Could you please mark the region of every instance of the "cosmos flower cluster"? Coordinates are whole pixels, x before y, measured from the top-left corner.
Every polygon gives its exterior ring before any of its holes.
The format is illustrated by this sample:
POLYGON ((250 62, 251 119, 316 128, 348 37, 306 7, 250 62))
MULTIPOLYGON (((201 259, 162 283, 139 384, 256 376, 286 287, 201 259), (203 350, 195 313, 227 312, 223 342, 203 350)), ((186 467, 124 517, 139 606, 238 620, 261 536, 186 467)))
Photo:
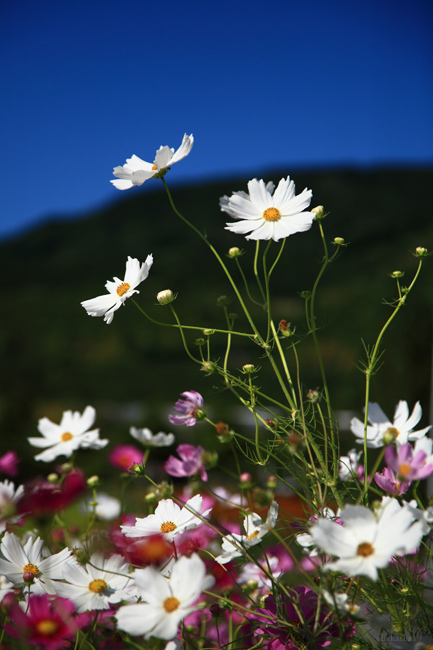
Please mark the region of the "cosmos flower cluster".
MULTIPOLYGON (((28 438, 29 445, 37 450, 35 460, 45 475, 20 481, 20 458, 10 450, 0 457, 0 512, 0 612, 4 618, 3 647, 33 647, 49 650, 128 650, 132 648, 167 650, 240 649, 287 650, 360 647, 358 639, 380 648, 382 630, 403 630, 410 650, 433 647, 433 626, 414 627, 407 598, 412 586, 420 608, 422 591, 433 584, 431 545, 433 506, 420 497, 427 480, 433 475, 433 441, 429 436, 430 426, 417 428, 423 415, 418 401, 411 412, 406 401, 398 402, 392 422, 377 403, 369 403, 363 420, 354 417, 349 425, 358 445, 340 456, 331 412, 327 422, 320 407, 321 390, 304 392, 298 377, 298 394, 290 381, 282 392, 294 400, 281 416, 282 402, 273 393, 266 404, 265 389, 256 382, 259 367, 245 362, 240 371, 227 371, 236 316, 227 313, 227 350, 223 365, 211 358, 205 338, 195 340, 201 356, 194 359, 207 374, 223 375, 225 394, 237 396, 251 419, 236 425, 213 419, 201 392, 185 389, 165 417, 178 433, 153 432, 146 426, 130 426, 128 440, 101 439, 94 406, 63 413, 58 424, 43 416, 37 424, 39 434, 28 438), (110 472, 105 481, 84 471, 93 457, 110 472), (212 442, 234 452, 233 464, 225 454, 219 465, 212 442), (401 623, 400 614, 411 622, 411 639, 401 623), (375 464, 363 456, 367 448, 375 450, 375 464), (248 472, 240 466, 242 457, 248 461, 248 472), (314 429, 314 417, 320 424, 320 436, 314 429), (206 427, 214 436, 201 435, 206 427), (174 454, 167 450, 177 442, 174 454)), ((220 198, 220 209, 232 219, 225 228, 250 240, 276 242, 309 230, 325 214, 322 207, 309 210, 313 191, 306 189, 296 196, 294 181, 288 176, 275 183, 251 179, 247 190, 220 198)), ((150 253, 143 262, 128 255, 124 277, 106 282, 106 294, 81 302, 87 314, 111 324, 117 311, 140 292, 138 288, 147 278, 155 260, 150 253)), ((134 155, 114 170, 113 187, 126 191, 151 179, 163 179, 171 166, 189 156, 195 139, 186 133, 178 150, 162 145, 151 164, 134 155)), ((258 328, 245 336, 265 358, 278 351, 287 378, 289 371, 283 349, 296 330, 282 319, 278 332, 272 320, 266 294, 267 338, 261 338, 258 328)), ((169 289, 157 294, 158 309, 165 309, 177 297, 169 289)), ((228 257, 237 260, 244 252, 231 247, 228 257)), ((185 331, 175 319, 190 357, 185 331)), ((209 338, 216 330, 204 329, 202 335, 209 338)), ((425 606, 433 621, 433 604, 425 606)), ((285 385, 283 375, 277 374, 279 386, 285 385)), ((219 301, 225 308, 229 301, 224 295, 219 301)))

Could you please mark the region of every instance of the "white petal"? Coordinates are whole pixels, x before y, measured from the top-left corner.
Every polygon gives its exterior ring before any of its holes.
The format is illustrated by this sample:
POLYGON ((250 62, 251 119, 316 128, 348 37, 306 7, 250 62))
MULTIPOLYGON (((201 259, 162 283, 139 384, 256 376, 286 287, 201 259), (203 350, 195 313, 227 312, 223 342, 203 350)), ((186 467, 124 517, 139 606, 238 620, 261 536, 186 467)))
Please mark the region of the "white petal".
POLYGON ((182 142, 178 149, 171 158, 170 165, 175 163, 181 160, 187 156, 190 152, 194 143, 194 139, 192 133, 189 137, 185 132, 182 142))

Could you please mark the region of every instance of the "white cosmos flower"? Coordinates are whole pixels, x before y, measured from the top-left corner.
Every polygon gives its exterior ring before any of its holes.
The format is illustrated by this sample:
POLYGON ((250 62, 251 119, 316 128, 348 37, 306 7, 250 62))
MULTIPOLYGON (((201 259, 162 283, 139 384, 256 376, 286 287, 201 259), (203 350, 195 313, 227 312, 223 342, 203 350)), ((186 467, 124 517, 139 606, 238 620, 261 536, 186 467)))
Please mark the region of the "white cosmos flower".
POLYGON ((147 428, 142 428, 130 427, 130 433, 132 437, 133 437, 144 445, 158 447, 169 446, 173 444, 175 440, 175 437, 173 433, 166 434, 162 432, 156 434, 152 434, 151 430, 147 428))
POLYGON ((45 462, 49 462, 61 455, 69 457, 79 448, 85 448, 100 449, 104 447, 109 443, 108 439, 99 439, 99 429, 88 430, 93 426, 96 415, 95 409, 91 406, 87 406, 82 415, 79 412, 67 411, 63 413, 61 421, 59 425, 54 423, 45 417, 39 420, 38 425, 38 429, 43 437, 34 437, 28 438, 29 443, 35 447, 46 448, 43 452, 35 456, 35 460, 40 460, 45 462))
MULTIPOLYGON (((392 424, 381 408, 378 403, 369 403, 368 410, 368 418, 369 424, 366 431, 367 441, 367 446, 373 448, 383 447, 385 443, 383 438, 384 434, 388 432, 394 436, 394 442, 398 447, 410 441, 417 440, 425 436, 432 426, 429 426, 417 431, 413 430, 418 423, 422 416, 422 410, 419 402, 416 403, 410 416, 407 402, 402 400, 397 404, 392 424)), ((351 430, 358 439, 357 442, 362 443, 364 440, 364 423, 357 418, 352 418, 350 425, 351 430)))
POLYGON ((300 195, 295 196, 295 185, 288 175, 287 179, 281 179, 274 193, 275 184, 270 182, 265 185, 263 180, 252 179, 248 184, 248 194, 242 191, 233 193, 231 197, 224 196, 220 200, 220 209, 239 221, 226 224, 226 229, 233 232, 246 235, 246 239, 261 240, 267 240, 272 239, 276 241, 298 232, 306 231, 310 228, 316 215, 312 212, 303 212, 310 204, 312 196, 311 190, 304 189, 300 195))
POLYGON ((393 556, 414 551, 418 546, 424 534, 422 523, 415 521, 415 517, 409 509, 401 507, 396 499, 386 498, 377 513, 364 506, 347 505, 341 512, 342 525, 328 519, 320 518, 310 531, 314 544, 327 554, 340 558, 324 566, 325 570, 333 570, 345 573, 349 576, 365 575, 377 581, 377 569, 386 567, 393 556))
POLYGON ((94 511, 97 518, 102 520, 109 521, 118 518, 121 512, 121 502, 116 498, 102 492, 96 494, 96 498, 92 498, 88 503, 82 504, 81 509, 82 512, 92 512, 94 511), (90 505, 96 503, 96 505, 90 505))
POLYGON ((131 187, 142 185, 146 180, 159 175, 169 169, 171 165, 183 159, 190 153, 194 140, 193 135, 184 134, 183 140, 177 151, 167 146, 161 146, 157 152, 153 163, 149 163, 134 155, 126 161, 126 165, 114 167, 113 175, 119 179, 110 181, 117 189, 122 190, 130 189, 131 187))
POLYGON ((129 537, 142 537, 163 534, 166 539, 171 542, 176 535, 192 528, 194 528, 202 523, 202 518, 209 514, 210 509, 200 514, 202 503, 202 496, 196 495, 188 500, 183 508, 170 499, 161 500, 155 510, 155 513, 143 518, 137 518, 134 526, 121 526, 122 532, 129 537), (199 513, 201 518, 197 517, 199 513))
POLYGON ((278 515, 278 504, 273 500, 269 509, 266 521, 267 522, 263 523, 261 517, 255 513, 251 513, 245 517, 243 523, 246 535, 232 534, 222 538, 222 546, 224 553, 214 559, 220 564, 225 564, 235 558, 243 555, 245 550, 259 543, 264 536, 275 526, 278 515))
POLYGON ((0 573, 13 583, 15 587, 27 587, 33 595, 46 593, 52 595, 56 594, 58 582, 53 581, 63 579, 63 569, 72 562, 71 551, 67 548, 54 555, 46 557, 44 553, 44 541, 40 538, 29 537, 23 548, 19 540, 13 533, 5 532, 0 549, 5 559, 0 559, 0 573))
POLYGON ((127 632, 132 635, 143 636, 147 640, 152 636, 160 639, 169 640, 174 638, 178 631, 178 627, 183 618, 195 610, 194 604, 204 590, 209 589, 214 583, 214 577, 205 574, 205 565, 198 555, 194 554, 189 557, 183 556, 175 563, 169 579, 165 578, 158 570, 153 567, 136 570, 133 574, 137 590, 143 602, 126 606, 120 607, 116 615, 118 623, 118 628, 127 632))
POLYGON ((15 585, 4 577, 3 575, 0 575, 0 604, 5 596, 9 593, 11 593, 14 591, 15 585))
POLYGON ((136 287, 147 278, 153 262, 153 255, 148 255, 145 262, 141 264, 138 259, 129 257, 126 264, 126 271, 123 281, 116 277, 111 281, 107 281, 106 286, 108 293, 89 300, 82 301, 81 304, 90 316, 99 317, 103 316, 106 323, 111 324, 115 312, 125 303, 126 299, 139 292, 136 287))
POLYGON ((15 522, 20 518, 15 516, 14 517, 16 510, 15 505, 24 494, 24 486, 20 485, 16 490, 13 482, 7 480, 0 482, 0 534, 6 530, 6 524, 15 522))
POLYGON ((76 562, 68 564, 64 570, 64 582, 57 584, 57 594, 62 597, 71 599, 77 607, 77 612, 81 613, 90 610, 110 609, 110 604, 125 601, 136 601, 136 591, 131 577, 128 573, 130 567, 120 555, 114 555, 107 559, 101 553, 94 553, 85 568, 76 562))

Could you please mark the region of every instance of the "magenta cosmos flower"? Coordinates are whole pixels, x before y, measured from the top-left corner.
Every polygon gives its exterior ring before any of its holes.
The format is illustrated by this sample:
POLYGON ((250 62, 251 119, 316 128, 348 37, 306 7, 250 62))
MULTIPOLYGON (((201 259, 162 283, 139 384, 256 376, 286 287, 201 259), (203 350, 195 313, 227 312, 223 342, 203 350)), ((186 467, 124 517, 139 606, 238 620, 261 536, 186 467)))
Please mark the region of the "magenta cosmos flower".
POLYGON ((46 650, 60 650, 71 647, 75 637, 77 629, 83 622, 79 617, 74 620, 72 616, 75 611, 75 604, 68 599, 58 598, 52 599, 47 595, 34 595, 29 598, 26 612, 17 604, 11 608, 9 616, 12 624, 4 626, 10 636, 24 640, 30 646, 35 645, 46 650))
POLYGON ((110 451, 109 456, 109 460, 112 465, 121 469, 124 471, 128 471, 133 465, 138 464, 140 465, 143 461, 143 452, 133 445, 125 444, 120 444, 115 446, 113 450, 110 451))
POLYGON ((204 452, 203 447, 186 444, 182 444, 177 447, 177 452, 180 457, 180 460, 174 456, 170 455, 164 466, 165 471, 170 475, 176 477, 185 477, 200 474, 202 481, 207 481, 208 477, 203 463, 202 456, 204 452))
POLYGON ((181 399, 178 400, 174 406, 174 410, 182 415, 169 415, 169 420, 171 424, 184 424, 187 426, 194 426, 198 420, 202 419, 206 416, 203 410, 204 401, 202 396, 197 392, 192 390, 181 393, 181 399))
POLYGON ((18 464, 20 461, 15 451, 9 451, 0 458, 0 472, 5 474, 9 476, 16 476, 18 473, 18 464))
POLYGON ((421 450, 414 452, 412 445, 406 442, 397 449, 389 445, 385 452, 385 460, 389 466, 400 479, 406 482, 410 481, 423 479, 429 477, 433 472, 433 464, 426 464, 427 454, 421 450))
POLYGON ((398 480, 393 470, 388 467, 385 467, 380 474, 378 471, 374 476, 374 480, 381 489, 393 496, 399 496, 407 491, 410 487, 411 481, 406 482, 398 480))

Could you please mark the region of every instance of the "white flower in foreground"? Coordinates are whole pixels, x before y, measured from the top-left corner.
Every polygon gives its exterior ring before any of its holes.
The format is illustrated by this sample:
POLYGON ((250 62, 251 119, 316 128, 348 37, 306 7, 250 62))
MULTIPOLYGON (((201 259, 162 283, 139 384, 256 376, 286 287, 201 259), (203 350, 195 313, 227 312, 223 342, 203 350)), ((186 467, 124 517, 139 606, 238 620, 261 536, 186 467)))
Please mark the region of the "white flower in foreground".
POLYGON ((311 527, 310 532, 315 545, 327 554, 339 557, 337 561, 329 563, 324 566, 324 570, 333 570, 345 573, 349 576, 366 575, 373 580, 377 580, 377 569, 386 567, 392 556, 412 552, 417 548, 423 536, 423 527, 420 522, 416 522, 413 514, 406 508, 401 507, 397 500, 389 498, 383 500, 381 508, 375 513, 366 507, 349 505, 344 508, 341 513, 342 526, 335 522, 327 519, 319 519, 317 523, 311 527))
POLYGON ((266 521, 267 522, 263 523, 261 517, 254 512, 246 516, 243 523, 245 531, 245 535, 233 534, 223 537, 222 542, 223 554, 214 559, 220 564, 224 564, 235 558, 243 555, 245 550, 259 543, 264 536, 275 526, 278 515, 278 504, 273 500, 269 509, 266 521))
POLYGON ((194 554, 189 557, 183 556, 175 563, 169 579, 165 578, 153 567, 137 570, 133 574, 137 590, 143 602, 126 606, 120 607, 116 615, 118 623, 118 628, 127 632, 132 635, 143 636, 147 640, 152 636, 160 639, 169 640, 174 638, 178 631, 178 627, 183 618, 195 610, 194 604, 202 592, 210 588, 214 583, 214 577, 205 574, 205 565, 198 555, 194 554))
MULTIPOLYGON (((431 425, 418 431, 413 430, 420 420, 422 416, 422 410, 419 402, 416 403, 410 416, 407 402, 402 400, 397 404, 392 424, 381 408, 378 403, 369 403, 368 412, 368 418, 369 424, 366 431, 367 441, 367 447, 376 448, 384 446, 384 434, 387 433, 397 446, 422 438, 431 429, 431 425)), ((364 423, 357 418, 352 418, 350 425, 351 430, 358 439, 357 442, 363 443, 364 439, 364 423)))
POLYGON ((19 517, 14 516, 16 512, 16 507, 15 505, 24 494, 24 486, 20 485, 16 490, 13 482, 7 480, 0 482, 0 535, 6 528, 6 524, 15 522, 19 517))
POLYGON ((126 165, 114 167, 113 175, 119 179, 110 181, 117 189, 122 190, 129 189, 134 186, 140 186, 148 179, 162 175, 173 164, 183 159, 190 153, 194 140, 193 135, 184 134, 183 140, 177 151, 167 146, 161 146, 157 152, 153 163, 149 163, 134 155, 126 161, 126 165))
POLYGON ((125 601, 136 600, 136 593, 132 579, 128 574, 129 566, 121 555, 114 555, 107 559, 101 553, 94 553, 85 568, 75 562, 67 565, 64 570, 64 578, 66 582, 57 584, 57 594, 62 597, 71 599, 77 607, 77 612, 81 613, 90 610, 110 609, 110 604, 125 601))
POLYGON ((200 495, 196 495, 187 501, 183 508, 170 499, 161 500, 155 510, 155 513, 143 518, 137 518, 134 526, 121 526, 122 533, 129 537, 142 537, 163 534, 166 539, 171 542, 176 535, 192 528, 194 528, 202 523, 202 518, 209 514, 210 509, 200 514, 203 499, 200 495), (199 513, 201 518, 197 516, 199 513))
POLYGON ((40 538, 35 539, 30 536, 23 548, 19 540, 13 533, 5 532, 0 549, 5 559, 0 559, 0 573, 13 583, 15 587, 28 587, 33 595, 45 593, 52 595, 56 594, 58 582, 53 581, 63 579, 63 569, 72 562, 70 549, 66 548, 54 555, 44 558, 44 541, 40 538))
POLYGON ((145 262, 141 264, 138 259, 134 258, 128 257, 126 264, 126 271, 123 281, 116 277, 111 281, 107 281, 106 286, 108 293, 86 301, 82 301, 81 304, 86 310, 89 315, 95 317, 104 317, 104 321, 108 324, 112 322, 115 312, 125 303, 126 299, 139 292, 136 287, 148 277, 149 271, 153 263, 153 255, 148 255, 145 262))
POLYGON ((173 444, 175 440, 175 437, 173 433, 166 434, 162 432, 156 434, 152 434, 151 430, 147 428, 142 428, 130 427, 130 433, 132 437, 133 437, 144 445, 158 447, 169 446, 173 444))
POLYGON ((69 457, 79 448, 85 448, 100 449, 104 447, 109 443, 108 439, 99 439, 99 429, 89 430, 93 425, 95 421, 96 415, 95 409, 91 406, 87 406, 81 415, 79 412, 67 411, 63 413, 59 426, 45 417, 39 420, 38 425, 38 429, 43 437, 34 437, 28 438, 29 443, 36 447, 48 449, 35 456, 35 460, 40 460, 45 462, 49 462, 61 455, 69 457))
POLYGON ((313 191, 305 189, 300 195, 295 196, 295 185, 288 175, 287 179, 281 179, 274 193, 275 184, 270 182, 265 185, 263 180, 252 179, 248 184, 248 194, 242 191, 233 193, 231 197, 224 196, 220 200, 220 209, 239 221, 226 224, 226 229, 232 232, 247 235, 245 239, 262 240, 278 240, 309 229, 316 215, 312 212, 303 212, 310 204, 313 191))

